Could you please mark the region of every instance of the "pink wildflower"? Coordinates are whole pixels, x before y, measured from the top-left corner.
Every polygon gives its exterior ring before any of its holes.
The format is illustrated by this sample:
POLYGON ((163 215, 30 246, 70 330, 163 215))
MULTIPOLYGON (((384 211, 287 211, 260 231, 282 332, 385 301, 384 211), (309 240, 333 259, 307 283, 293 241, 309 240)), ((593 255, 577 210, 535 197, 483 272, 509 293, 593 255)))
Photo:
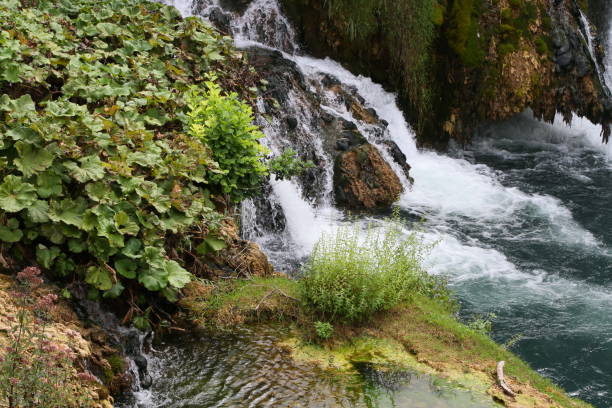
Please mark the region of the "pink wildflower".
POLYGON ((53 305, 57 300, 58 296, 55 294, 50 293, 43 296, 38 300, 37 305, 40 309, 46 309, 53 305))
POLYGON ((17 274, 17 278, 21 283, 29 286, 34 287, 38 286, 44 282, 40 276, 41 272, 40 268, 31 266, 25 268, 17 274))
POLYGON ((96 382, 97 380, 97 378, 93 375, 87 372, 82 372, 77 374, 77 377, 82 381, 96 382))
POLYGON ((9 382, 13 385, 15 385, 20 381, 16 378, 12 377, 13 378, 9 378, 9 382))

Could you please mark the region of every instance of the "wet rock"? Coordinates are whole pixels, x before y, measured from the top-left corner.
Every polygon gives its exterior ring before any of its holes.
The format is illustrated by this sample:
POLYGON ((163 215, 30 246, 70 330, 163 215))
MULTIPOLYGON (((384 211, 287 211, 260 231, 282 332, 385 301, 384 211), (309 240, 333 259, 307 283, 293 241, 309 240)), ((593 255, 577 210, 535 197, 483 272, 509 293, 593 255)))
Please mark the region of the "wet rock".
POLYGON ((351 146, 350 140, 346 138, 341 138, 336 141, 336 150, 343 151, 348 151, 351 146))
POLYGON ((297 127, 298 123, 298 121, 296 117, 290 116, 286 118, 286 122, 289 129, 289 130, 293 130, 297 127))
POLYGON ((153 382, 153 380, 151 376, 147 373, 146 373, 140 377, 140 384, 143 389, 148 389, 152 386, 153 382))
POLYGON ((231 16, 228 14, 223 12, 223 10, 218 7, 214 7, 210 12, 208 17, 210 22, 214 25, 217 29, 226 34, 231 33, 231 16))
POLYGON ((133 356, 139 356, 141 351, 141 344, 140 333, 137 329, 133 329, 128 332, 124 337, 123 341, 126 354, 133 356))
POLYGON ((557 56, 556 55, 555 61, 558 66, 562 68, 566 68, 567 67, 571 64, 573 60, 573 56, 571 52, 570 53, 569 51, 564 53, 557 56))
POLYGON ((324 74, 322 78, 321 82, 324 86, 329 87, 341 85, 341 82, 334 76, 328 74, 324 74))
POLYGON ((133 358, 134 363, 135 363, 139 370, 144 371, 146 371, 148 366, 148 362, 146 358, 142 355, 138 355, 133 358))
POLYGON ((365 209, 369 210, 386 208, 392 205, 399 197, 403 189, 400 180, 389 165, 383 158, 375 147, 369 143, 353 148, 339 155, 336 159, 334 167, 334 191, 337 204, 353 209, 365 209))
POLYGON ((265 48, 255 46, 246 48, 247 55, 251 64, 258 72, 264 76, 269 83, 270 96, 277 100, 280 104, 287 104, 290 92, 296 86, 302 89, 307 89, 304 78, 296 63, 285 58, 281 52, 265 48))
POLYGON ((328 124, 333 122, 335 118, 333 115, 327 112, 322 112, 320 116, 323 121, 328 124))
POLYGON ((244 12, 248 7, 252 0, 220 0, 219 4, 223 9, 240 14, 244 13, 244 12))
POLYGON ((406 157, 399 147, 395 142, 390 140, 387 140, 383 142, 394 161, 396 163, 401 167, 405 175, 412 184, 413 180, 409 173, 411 168, 411 166, 407 163, 407 159, 406 157))

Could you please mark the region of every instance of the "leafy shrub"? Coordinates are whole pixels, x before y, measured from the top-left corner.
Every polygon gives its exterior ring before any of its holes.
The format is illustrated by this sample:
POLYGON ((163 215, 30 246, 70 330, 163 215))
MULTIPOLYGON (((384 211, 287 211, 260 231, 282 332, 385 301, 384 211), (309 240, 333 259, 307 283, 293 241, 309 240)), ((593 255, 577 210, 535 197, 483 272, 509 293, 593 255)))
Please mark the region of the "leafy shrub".
POLYGON ((493 322, 497 317, 495 313, 490 313, 484 316, 482 315, 477 315, 473 317, 472 321, 466 325, 473 330, 485 335, 489 336, 492 330, 493 326, 493 322))
POLYGON ((324 235, 316 245, 310 258, 304 268, 304 275, 300 282, 301 293, 305 304, 317 314, 327 320, 362 321, 368 318, 375 312, 388 309, 400 303, 409 301, 414 292, 426 293, 432 296, 448 295, 445 286, 440 284, 438 279, 429 275, 422 267, 422 260, 430 247, 420 242, 416 233, 404 234, 397 218, 386 223, 382 229, 376 230, 370 227, 364 236, 358 228, 341 228, 333 235, 324 235))
POLYGON ((52 342, 45 333, 47 314, 57 298, 53 293, 36 298, 31 291, 42 283, 39 269, 30 266, 18 274, 21 284, 20 290, 14 294, 19 307, 16 319, 9 316, 9 343, 0 359, 0 406, 11 408, 31 407, 62 408, 73 406, 90 406, 92 402, 86 390, 75 385, 82 381, 97 381, 95 377, 88 373, 76 373, 72 365, 77 355, 66 346, 52 342))
POLYGON ((304 161, 299 158, 296 151, 291 148, 287 148, 281 155, 268 160, 267 165, 269 172, 275 175, 278 180, 288 179, 301 173, 306 170, 314 167, 313 161, 304 161))
POLYGON ((197 112, 189 114, 186 100, 194 101, 191 86, 204 82, 206 73, 220 63, 239 64, 230 41, 197 18, 182 19, 175 9, 158 3, 138 0, 70 0, 39 0, 35 8, 22 7, 20 2, 11 0, 0 3, 0 123, 0 239, 3 251, 19 261, 35 257, 40 265, 63 277, 75 273, 108 297, 118 297, 127 285, 141 285, 152 291, 159 291, 170 300, 190 279, 189 273, 166 255, 165 244, 170 236, 181 235, 197 243, 208 238, 219 217, 210 198, 217 192, 231 193, 250 187, 264 171, 259 159, 262 153, 256 142, 259 133, 250 125, 251 111, 232 94, 224 96, 210 80, 202 95, 210 99, 205 105, 190 106, 197 112), (192 130, 204 111, 208 127, 202 139, 182 129, 192 130))
POLYGON ((234 201, 238 201, 245 195, 253 192, 248 190, 259 186, 262 177, 267 175, 267 168, 262 160, 269 151, 257 142, 263 135, 253 123, 253 117, 251 107, 238 99, 238 95, 234 92, 224 96, 221 87, 212 80, 207 81, 203 90, 193 86, 188 96, 189 115, 189 133, 191 137, 204 143, 211 149, 212 157, 219 167, 209 169, 206 175, 207 180, 221 186, 224 193, 231 195, 234 201))
POLYGON ((333 327, 330 323, 326 322, 315 321, 314 325, 317 336, 321 338, 322 339, 328 339, 332 336, 333 332, 333 327))

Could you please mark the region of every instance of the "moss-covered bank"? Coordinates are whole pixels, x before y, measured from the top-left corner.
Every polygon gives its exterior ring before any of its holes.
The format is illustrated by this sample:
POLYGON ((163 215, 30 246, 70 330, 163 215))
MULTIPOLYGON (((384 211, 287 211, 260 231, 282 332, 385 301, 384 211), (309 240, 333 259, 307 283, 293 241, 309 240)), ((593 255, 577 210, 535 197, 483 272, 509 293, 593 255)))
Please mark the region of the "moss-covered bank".
POLYGON ((376 315, 364 324, 335 324, 332 337, 324 341, 316 331, 314 318, 301 305, 297 282, 281 276, 211 283, 193 282, 188 287, 181 304, 184 308, 183 316, 199 326, 229 330, 241 324, 279 324, 292 327, 292 335, 280 343, 291 351, 294 358, 312 363, 324 368, 341 372, 354 371, 357 364, 366 363, 381 367, 395 366, 410 369, 444 378, 509 407, 590 407, 585 403, 568 397, 563 391, 531 369, 527 364, 485 335, 458 322, 448 308, 438 301, 419 295, 415 296, 412 301, 376 315), (499 386, 496 374, 496 364, 502 360, 506 361, 505 373, 508 384, 517 393, 516 397, 507 396, 499 386))
POLYGON ((354 70, 368 75, 391 88, 399 90, 406 114, 415 127, 420 143, 442 146, 451 138, 461 141, 469 140, 477 126, 484 121, 505 119, 530 107, 539 118, 552 122, 556 112, 561 112, 566 120, 570 120, 574 112, 604 126, 604 139, 608 136, 611 109, 607 99, 608 91, 598 77, 581 29, 579 5, 572 0, 559 1, 552 5, 543 0, 454 0, 390 2, 384 1, 364 2, 359 8, 351 1, 296 0, 283 2, 286 12, 291 16, 310 52, 318 56, 329 55, 347 64, 354 70))

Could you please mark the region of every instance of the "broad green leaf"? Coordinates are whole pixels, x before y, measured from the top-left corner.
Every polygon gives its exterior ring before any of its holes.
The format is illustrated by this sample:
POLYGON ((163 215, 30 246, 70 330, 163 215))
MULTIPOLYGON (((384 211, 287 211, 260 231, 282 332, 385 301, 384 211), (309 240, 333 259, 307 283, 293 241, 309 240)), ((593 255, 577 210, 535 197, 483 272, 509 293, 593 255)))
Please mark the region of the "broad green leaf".
POLYGON ((36 200, 29 206, 27 210, 29 219, 36 223, 43 223, 49 221, 49 206, 47 202, 42 200, 36 200))
POLYGON ((76 265, 72 259, 68 257, 63 253, 58 257, 55 263, 54 268, 55 272, 64 277, 67 276, 76 269, 76 265))
POLYGON ((142 251, 143 243, 138 239, 134 238, 130 238, 127 242, 125 246, 121 251, 122 254, 130 258, 135 259, 142 257, 142 251))
POLYGON ((178 291, 177 289, 170 286, 167 286, 160 291, 161 295, 165 297, 167 301, 173 303, 178 301, 178 291))
POLYGON ((97 289, 104 291, 112 289, 113 284, 112 277, 109 270, 103 267, 92 266, 88 268, 86 274, 85 281, 97 289))
POLYGON ((60 248, 53 246, 49 248, 41 244, 39 244, 36 249, 36 254, 37 262, 47 269, 51 268, 55 259, 59 256, 61 252, 60 248))
POLYGON ((118 199, 108 184, 104 183, 104 181, 99 181, 97 182, 88 183, 85 188, 87 194, 93 201, 110 204, 115 202, 118 199))
POLYGON ((104 292, 103 297, 104 298, 109 298, 111 299, 118 298, 122 293, 125 288, 122 284, 121 281, 117 281, 110 289, 104 292))
POLYGON ((87 250, 87 243, 85 240, 72 238, 68 240, 68 247, 71 252, 76 253, 82 253, 86 248, 87 250))
POLYGON ((3 95, 0 99, 0 110, 9 111, 12 117, 19 119, 27 116, 35 112, 35 105, 30 95, 26 94, 13 101, 8 95, 3 95))
POLYGON ((37 148, 28 143, 21 141, 14 143, 19 157, 15 158, 14 162, 18 169, 22 172, 25 177, 29 177, 37 173, 39 173, 47 169, 52 164, 54 157, 49 151, 43 148, 37 148))
POLYGON ((204 238, 204 242, 214 251, 219 251, 226 248, 228 246, 227 245, 224 240, 211 236, 207 236, 209 237, 204 238))
POLYGON ((12 243, 19 242, 23 236, 23 232, 21 230, 17 229, 9 229, 8 227, 4 226, 0 226, 0 240, 5 242, 12 243))
POLYGON ((18 212, 31 205, 37 199, 36 190, 33 185, 26 183, 19 177, 13 175, 9 175, 4 177, 2 184, 0 184, 0 208, 8 212, 18 212))
POLYGON ((227 244, 222 240, 218 238, 211 236, 207 236, 196 248, 196 252, 201 255, 205 255, 211 252, 216 252, 226 248, 227 244))
POLYGON ((83 218, 87 205, 86 200, 82 197, 78 197, 76 200, 64 199, 60 201, 51 201, 49 216, 50 219, 56 222, 61 222, 81 228, 83 227, 83 218))
POLYGON ((45 172, 37 175, 37 180, 36 182, 38 195, 42 198, 48 198, 54 196, 60 196, 62 193, 62 184, 61 177, 56 175, 50 174, 49 172, 45 172))
POLYGON ((168 273, 165 269, 152 267, 149 267, 139 273, 138 280, 147 290, 154 291, 158 291, 166 287, 168 283, 168 273))
POLYGON ((168 283, 173 287, 178 289, 182 288, 191 281, 192 275, 188 271, 184 269, 176 262, 171 260, 172 261, 167 261, 165 267, 167 274, 168 283))
POLYGON ((146 316, 135 316, 132 321, 133 325, 138 329, 144 331, 150 329, 151 327, 149 320, 146 316))
POLYGON ((95 155, 91 156, 87 156, 80 159, 79 158, 80 166, 73 162, 63 162, 64 166, 70 171, 70 175, 78 181, 82 182, 99 180, 103 178, 105 173, 105 169, 102 161, 95 155))
POLYGON ((6 132, 7 136, 11 137, 14 141, 22 140, 26 141, 32 144, 39 142, 41 139, 36 131, 28 127, 19 127, 10 129, 6 132))
POLYGON ((127 213, 123 211, 119 211, 119 212, 115 214, 114 218, 115 224, 117 231, 123 234, 132 235, 136 235, 140 229, 137 223, 132 220, 127 213))
POLYGON ((120 275, 125 277, 129 279, 136 279, 137 264, 135 260, 129 259, 120 259, 115 261, 114 265, 116 270, 120 275))
POLYGON ((3 71, 2 74, 3 79, 7 81, 7 82, 14 83, 20 82, 20 78, 19 77, 22 72, 21 67, 19 64, 8 64, 8 66, 5 66, 3 71))

